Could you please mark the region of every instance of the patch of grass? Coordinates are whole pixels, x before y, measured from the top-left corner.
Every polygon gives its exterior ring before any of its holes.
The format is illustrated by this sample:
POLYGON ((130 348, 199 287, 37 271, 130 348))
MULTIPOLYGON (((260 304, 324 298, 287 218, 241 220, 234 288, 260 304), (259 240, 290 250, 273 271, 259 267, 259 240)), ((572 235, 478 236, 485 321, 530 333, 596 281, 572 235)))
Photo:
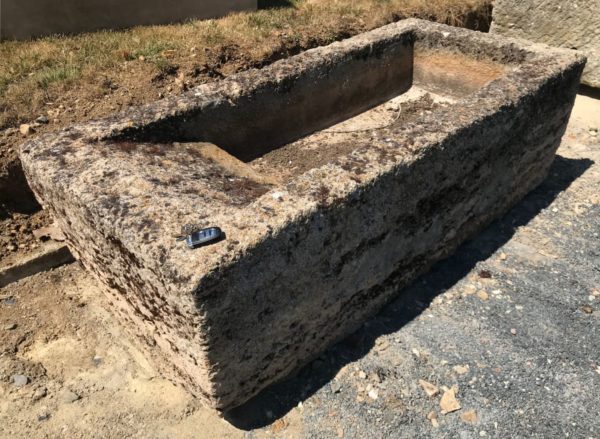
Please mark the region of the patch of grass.
POLYGON ((160 77, 164 77, 176 74, 177 73, 178 67, 170 62, 170 61, 164 58, 160 57, 154 61, 160 77))
POLYGON ((149 41, 139 49, 134 51, 133 54, 134 59, 138 58, 142 56, 148 59, 156 58, 162 55, 165 51, 174 50, 174 45, 167 42, 161 41, 149 41))
POLYGON ((50 85, 57 82, 68 83, 78 78, 80 74, 80 70, 77 66, 69 65, 64 66, 50 67, 39 72, 36 76, 36 84, 44 90, 47 90, 50 85))
POLYGON ((198 28, 202 35, 202 42, 208 47, 213 46, 224 43, 226 40, 226 30, 222 26, 218 20, 208 20, 200 24, 198 28))

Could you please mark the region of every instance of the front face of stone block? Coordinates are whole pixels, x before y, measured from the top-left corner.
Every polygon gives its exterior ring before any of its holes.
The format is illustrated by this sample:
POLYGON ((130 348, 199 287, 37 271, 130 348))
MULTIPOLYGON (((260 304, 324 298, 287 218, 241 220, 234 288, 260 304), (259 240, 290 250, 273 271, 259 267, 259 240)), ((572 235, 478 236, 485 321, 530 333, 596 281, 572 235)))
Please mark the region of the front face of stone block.
POLYGON ((600 89, 600 0, 589 0, 577 2, 565 2, 561 0, 495 0, 491 32, 509 36, 523 38, 540 43, 571 49, 580 50, 588 59, 587 65, 582 77, 582 83, 600 89))
POLYGON ((148 350, 163 366, 164 374, 184 383, 220 411, 239 405, 276 380, 283 378, 353 330, 417 276, 511 206, 545 177, 567 122, 585 60, 570 51, 548 51, 496 37, 414 20, 407 20, 215 83, 198 87, 187 94, 38 139, 23 146, 20 154, 31 185, 42 203, 55 214, 79 259, 109 287, 115 312, 152 347, 148 350), (185 223, 222 227, 227 239, 192 251, 176 238, 185 223))

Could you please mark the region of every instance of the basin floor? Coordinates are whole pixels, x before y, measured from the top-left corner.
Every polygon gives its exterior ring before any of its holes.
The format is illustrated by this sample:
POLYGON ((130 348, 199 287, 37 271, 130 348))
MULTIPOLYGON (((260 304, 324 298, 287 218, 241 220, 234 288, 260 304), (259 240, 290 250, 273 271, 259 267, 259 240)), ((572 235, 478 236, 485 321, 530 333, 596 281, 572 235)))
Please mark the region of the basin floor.
POLYGON ((360 137, 367 141, 382 135, 382 131, 398 125, 413 122, 425 113, 433 111, 437 108, 450 105, 455 102, 454 98, 430 92, 423 88, 414 85, 408 91, 393 98, 377 106, 325 129, 316 132, 301 139, 274 150, 250 162, 251 166, 258 172, 284 182, 292 177, 321 166, 351 152, 361 144, 356 139, 360 137))

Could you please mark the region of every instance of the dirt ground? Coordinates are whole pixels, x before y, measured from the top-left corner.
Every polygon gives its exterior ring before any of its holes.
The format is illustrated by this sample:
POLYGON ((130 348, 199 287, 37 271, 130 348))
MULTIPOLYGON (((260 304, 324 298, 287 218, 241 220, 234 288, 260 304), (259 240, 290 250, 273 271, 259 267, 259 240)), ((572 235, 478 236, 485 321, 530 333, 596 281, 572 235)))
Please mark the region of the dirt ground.
POLYGON ((571 122, 548 179, 509 213, 399 295, 398 299, 346 340, 332 348, 290 380, 272 387, 223 419, 203 407, 183 389, 161 378, 109 312, 101 287, 76 263, 37 275, 0 289, 0 437, 23 438, 124 438, 244 438, 487 437, 575 437, 600 438, 600 421, 597 416, 600 396, 600 140, 596 130, 600 125, 600 100, 579 95, 571 122))

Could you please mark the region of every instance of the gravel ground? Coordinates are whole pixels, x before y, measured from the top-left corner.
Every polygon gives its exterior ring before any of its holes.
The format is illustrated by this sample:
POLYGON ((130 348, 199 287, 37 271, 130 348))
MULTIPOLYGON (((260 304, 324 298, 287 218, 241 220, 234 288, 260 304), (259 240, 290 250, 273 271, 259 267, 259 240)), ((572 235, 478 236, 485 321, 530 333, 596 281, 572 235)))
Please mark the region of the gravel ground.
POLYGON ((481 438, 557 437, 600 438, 600 214, 600 141, 596 129, 600 127, 600 100, 579 95, 572 119, 548 179, 501 219, 399 295, 398 299, 346 340, 332 348, 290 380, 271 387, 223 420, 204 408, 185 391, 160 378, 109 313, 98 286, 77 263, 0 288, 0 437, 36 437, 243 438, 481 438))

